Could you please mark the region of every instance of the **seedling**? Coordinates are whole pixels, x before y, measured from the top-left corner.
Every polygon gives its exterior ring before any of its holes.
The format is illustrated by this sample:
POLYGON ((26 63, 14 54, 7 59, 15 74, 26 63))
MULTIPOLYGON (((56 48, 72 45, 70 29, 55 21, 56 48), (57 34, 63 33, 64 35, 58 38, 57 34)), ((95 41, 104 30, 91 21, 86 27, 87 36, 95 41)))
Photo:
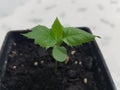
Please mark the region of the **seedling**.
POLYGON ((52 48, 52 55, 55 60, 59 62, 64 62, 66 60, 67 56, 67 51, 65 47, 61 45, 63 42, 67 44, 67 45, 72 47, 73 46, 83 45, 81 44, 86 43, 94 40, 95 37, 98 37, 80 29, 72 27, 63 27, 59 20, 57 19, 59 18, 56 18, 51 28, 47 28, 46 26, 39 25, 35 27, 32 28, 32 31, 25 34, 22 34, 25 36, 29 38, 34 39, 34 43, 39 45, 44 48, 49 49, 47 48, 52 48))

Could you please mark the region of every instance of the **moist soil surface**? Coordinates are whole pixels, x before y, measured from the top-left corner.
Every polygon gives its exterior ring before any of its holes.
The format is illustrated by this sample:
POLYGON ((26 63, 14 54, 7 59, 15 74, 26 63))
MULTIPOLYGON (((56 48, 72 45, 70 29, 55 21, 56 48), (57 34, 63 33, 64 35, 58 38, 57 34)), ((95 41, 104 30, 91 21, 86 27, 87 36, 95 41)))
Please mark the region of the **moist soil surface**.
POLYGON ((96 69, 100 68, 97 66, 96 59, 92 50, 93 46, 92 48, 91 43, 80 45, 82 46, 73 47, 69 47, 64 44, 63 45, 67 48, 68 56, 65 62, 59 63, 56 64, 55 60, 52 57, 51 52, 51 48, 46 50, 47 49, 42 48, 38 45, 36 45, 34 44, 34 40, 28 39, 27 38, 20 35, 19 38, 15 39, 10 47, 10 51, 8 53, 8 59, 5 72, 3 77, 2 78, 1 83, 2 89, 0 90, 107 90, 106 88, 106 84, 103 76, 101 72, 101 75, 96 69), (57 65, 57 69, 56 67, 57 65))

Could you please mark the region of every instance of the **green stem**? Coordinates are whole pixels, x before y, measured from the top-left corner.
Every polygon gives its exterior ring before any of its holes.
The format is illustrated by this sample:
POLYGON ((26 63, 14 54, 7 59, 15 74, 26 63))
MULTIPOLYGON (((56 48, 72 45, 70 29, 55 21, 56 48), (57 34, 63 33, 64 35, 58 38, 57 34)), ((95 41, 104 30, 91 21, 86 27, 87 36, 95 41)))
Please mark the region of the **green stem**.
POLYGON ((55 59, 55 74, 57 74, 58 68, 58 63, 55 59))

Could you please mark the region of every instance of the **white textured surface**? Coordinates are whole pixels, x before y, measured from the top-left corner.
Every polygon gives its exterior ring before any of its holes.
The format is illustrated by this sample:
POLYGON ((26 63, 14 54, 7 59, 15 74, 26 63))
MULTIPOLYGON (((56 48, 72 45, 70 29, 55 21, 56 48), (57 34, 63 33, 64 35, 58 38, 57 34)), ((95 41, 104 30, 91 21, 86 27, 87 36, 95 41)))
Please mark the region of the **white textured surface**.
POLYGON ((102 37, 102 39, 97 39, 97 41, 104 56, 111 73, 118 90, 120 90, 120 62, 119 58, 120 50, 120 6, 120 0, 18 0, 0 0, 0 47, 2 44, 5 36, 8 31, 13 30, 17 30, 30 28, 38 24, 41 24, 46 25, 50 28, 51 24, 55 18, 57 16, 64 25, 69 26, 75 26, 73 27, 80 26, 85 26, 90 27, 93 33, 98 35, 102 37))

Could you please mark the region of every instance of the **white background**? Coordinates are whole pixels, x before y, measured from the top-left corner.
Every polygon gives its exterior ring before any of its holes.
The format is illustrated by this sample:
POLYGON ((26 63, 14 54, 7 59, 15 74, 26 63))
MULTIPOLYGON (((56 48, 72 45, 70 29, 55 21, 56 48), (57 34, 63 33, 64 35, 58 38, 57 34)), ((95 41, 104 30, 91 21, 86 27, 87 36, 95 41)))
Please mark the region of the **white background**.
POLYGON ((106 61, 106 62, 111 73, 118 90, 120 90, 120 58, 119 60, 120 52, 120 0, 0 0, 0 48, 2 44, 4 39, 7 32, 11 30, 19 30, 31 28, 39 24, 45 25, 49 27, 50 27, 56 17, 58 17, 65 27, 66 26, 71 26, 76 27, 86 26, 90 28, 94 34, 98 35, 102 37, 102 39, 97 39, 97 41, 106 61))

